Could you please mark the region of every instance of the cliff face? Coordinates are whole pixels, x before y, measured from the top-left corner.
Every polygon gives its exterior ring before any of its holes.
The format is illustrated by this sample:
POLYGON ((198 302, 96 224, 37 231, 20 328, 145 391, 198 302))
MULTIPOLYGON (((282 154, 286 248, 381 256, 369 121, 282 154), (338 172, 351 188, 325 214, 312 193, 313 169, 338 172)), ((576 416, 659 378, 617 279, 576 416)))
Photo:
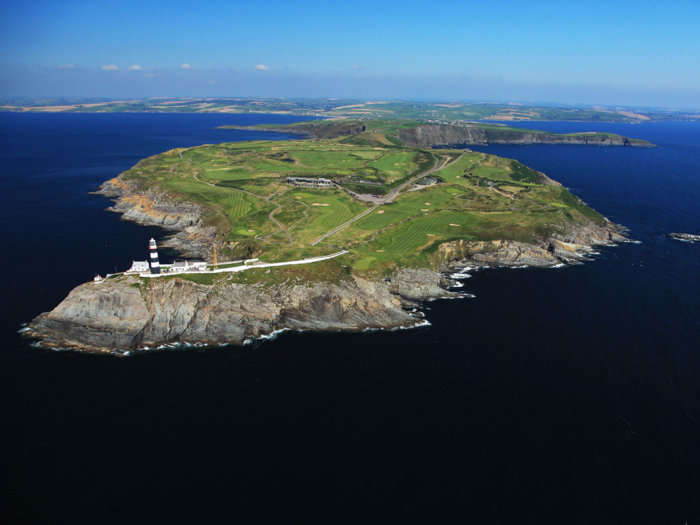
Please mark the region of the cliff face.
MULTIPOLYGON (((208 286, 177 277, 147 279, 124 277, 78 286, 51 312, 41 314, 31 322, 28 334, 53 347, 70 347, 94 351, 122 351, 171 343, 240 344, 252 337, 259 337, 283 329, 308 330, 355 330, 412 326, 422 322, 405 310, 416 306, 416 301, 456 296, 446 289, 450 283, 438 272, 425 269, 400 268, 391 277, 367 279, 358 274, 337 282, 310 282, 276 285, 238 283, 232 276, 220 278, 208 286)), ((547 267, 586 260, 595 246, 627 241, 623 229, 609 222, 600 225, 591 223, 568 224, 567 230, 532 243, 504 240, 481 242, 463 240, 441 244, 436 265, 444 271, 465 266, 522 266, 547 267)), ((206 256, 215 236, 215 229, 203 226, 204 209, 199 204, 174 200, 167 195, 139 189, 135 184, 118 177, 104 184, 99 192, 116 200, 112 210, 123 214, 124 219, 177 231, 170 244, 187 255, 206 256)), ((416 132, 416 140, 455 140, 469 129, 450 126, 440 136, 440 126, 425 126, 426 130, 416 132)))
MULTIPOLYGON (((172 343, 237 344, 283 329, 324 331, 331 330, 355 331, 370 328, 390 328, 414 326, 422 321, 406 311, 419 301, 457 296, 446 289, 450 283, 441 273, 425 269, 401 268, 388 278, 370 280, 355 276, 336 283, 323 282, 279 285, 241 284, 224 277, 208 286, 175 277, 147 280, 134 277, 107 280, 99 284, 87 283, 76 288, 52 311, 40 315, 30 323, 28 335, 42 340, 43 344, 53 347, 69 347, 92 351, 120 352, 139 347, 152 347, 172 343)), ((504 240, 488 242, 458 241, 442 244, 439 249, 444 271, 466 266, 522 266, 545 267, 587 260, 595 245, 626 242, 623 229, 611 223, 600 226, 594 224, 572 227, 568 231, 533 244, 504 240)))
MULTIPOLYGON (((484 128, 473 124, 424 124, 413 128, 397 129, 391 133, 406 146, 423 148, 434 147, 457 147, 480 144, 559 144, 613 146, 655 147, 646 141, 622 136, 592 133, 564 134, 555 134, 520 131, 505 126, 484 128)), ((366 125, 352 121, 338 120, 289 126, 269 127, 261 128, 254 126, 220 126, 229 129, 254 129, 258 131, 278 132, 322 139, 331 139, 346 136, 357 136, 367 131, 366 125)), ((359 139, 367 136, 363 135, 359 139)))
POLYGON ((298 330, 355 330, 411 326, 421 322, 402 309, 413 301, 454 295, 441 288, 442 279, 439 273, 404 269, 388 281, 376 282, 355 277, 352 281, 337 283, 318 283, 272 286, 237 284, 225 278, 211 285, 202 285, 178 278, 154 279, 145 283, 134 277, 106 281, 100 284, 88 283, 75 288, 64 301, 51 312, 42 314, 32 321, 30 335, 39 338, 48 346, 110 351, 172 343, 241 344, 251 337, 259 337, 286 328, 298 330))
POLYGON ((171 247, 190 257, 200 257, 207 258, 214 241, 216 230, 212 227, 205 227, 202 222, 204 208, 196 203, 188 202, 174 201, 164 194, 150 191, 141 191, 131 182, 117 177, 102 184, 98 193, 114 199, 115 204, 107 210, 123 214, 121 219, 132 221, 142 225, 157 226, 170 230, 179 232, 171 237, 164 246, 171 247))
POLYGON ((648 143, 620 136, 609 136, 593 134, 562 135, 516 132, 507 128, 491 130, 472 125, 424 125, 413 128, 398 130, 395 135, 406 145, 413 147, 430 147, 434 146, 451 147, 479 144, 567 144, 613 146, 651 146, 648 143))
POLYGON ((589 260, 589 256, 595 251, 594 246, 614 244, 631 241, 625 236, 626 230, 618 225, 607 221, 601 226, 591 223, 576 226, 570 225, 566 232, 555 234, 536 243, 526 243, 509 240, 498 240, 489 242, 457 241, 441 244, 440 253, 447 267, 472 266, 516 266, 549 267, 567 263, 575 263, 589 260))

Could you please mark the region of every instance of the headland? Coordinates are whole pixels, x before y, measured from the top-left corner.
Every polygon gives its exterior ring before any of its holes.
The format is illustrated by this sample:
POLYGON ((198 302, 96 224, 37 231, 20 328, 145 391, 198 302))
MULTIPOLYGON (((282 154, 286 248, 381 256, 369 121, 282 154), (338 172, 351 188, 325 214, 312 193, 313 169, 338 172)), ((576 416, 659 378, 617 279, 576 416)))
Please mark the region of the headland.
POLYGON ((301 141, 228 143, 173 150, 148 158, 101 186, 100 192, 114 199, 113 211, 138 224, 157 225, 173 232, 167 243, 185 256, 204 260, 208 268, 189 272, 165 272, 158 279, 138 272, 117 275, 76 287, 60 305, 31 322, 29 334, 48 346, 118 353, 170 344, 238 344, 282 330, 357 330, 419 326, 426 322, 419 310, 421 301, 443 298, 469 297, 456 291, 450 274, 479 266, 546 267, 587 261, 597 246, 626 242, 625 229, 605 219, 558 183, 516 161, 462 149, 431 149, 366 138, 367 129, 355 134, 301 141), (219 271, 245 260, 253 262, 242 271, 219 271))

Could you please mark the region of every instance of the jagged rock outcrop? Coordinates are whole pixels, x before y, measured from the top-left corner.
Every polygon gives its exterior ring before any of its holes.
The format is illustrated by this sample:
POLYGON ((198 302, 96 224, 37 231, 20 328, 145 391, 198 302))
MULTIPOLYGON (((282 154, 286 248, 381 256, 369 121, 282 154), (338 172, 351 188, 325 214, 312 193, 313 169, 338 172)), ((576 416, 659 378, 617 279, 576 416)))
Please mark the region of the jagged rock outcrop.
POLYGON ((668 233, 667 237, 682 241, 695 243, 700 241, 700 235, 683 233, 668 233))
POLYGON ((123 214, 121 219, 136 222, 142 225, 157 226, 173 231, 179 231, 167 240, 165 246, 173 248, 187 256, 209 258, 215 238, 216 229, 212 227, 205 227, 202 220, 205 209, 200 205, 195 203, 172 199, 166 194, 148 190, 142 191, 131 181, 125 181, 119 176, 102 184, 97 193, 101 194, 114 199, 115 204, 107 210, 123 214))
MULTIPOLYGON (((390 277, 366 279, 355 275, 337 283, 315 282, 275 285, 237 283, 224 276, 209 286, 174 277, 143 281, 137 277, 123 277, 79 286, 51 312, 42 314, 31 322, 27 335, 41 339, 43 344, 54 347, 70 347, 93 351, 124 351, 139 347, 153 347, 170 343, 237 344, 283 329, 324 331, 406 327, 421 322, 405 310, 420 301, 458 296, 446 289, 452 283, 440 273, 427 269, 400 268, 390 277)), ((461 240, 442 244, 438 252, 443 262, 443 270, 467 266, 520 266, 547 267, 586 260, 596 246, 628 241, 622 228, 609 222, 601 226, 592 223, 572 226, 566 231, 532 244, 510 240, 476 241, 461 240)))
POLYGON ((439 250, 447 268, 473 265, 478 266, 517 266, 550 267, 565 263, 573 263, 588 260, 588 256, 595 251, 593 246, 608 245, 630 241, 625 235, 626 229, 611 222, 607 221, 601 226, 591 223, 576 225, 569 225, 566 232, 554 234, 536 243, 526 243, 512 240, 472 241, 461 240, 442 244, 439 250))
POLYGON ((421 322, 402 309, 403 299, 421 300, 454 295, 440 287, 442 277, 435 271, 406 269, 399 272, 389 283, 358 278, 338 283, 310 283, 271 286, 240 284, 224 278, 211 285, 204 285, 177 278, 153 279, 143 284, 136 276, 95 283, 86 283, 76 288, 53 311, 42 314, 31 322, 29 335, 39 338, 48 346, 110 351, 156 346, 169 343, 241 344, 251 337, 258 337, 285 328, 300 330, 355 330, 411 326, 421 322))

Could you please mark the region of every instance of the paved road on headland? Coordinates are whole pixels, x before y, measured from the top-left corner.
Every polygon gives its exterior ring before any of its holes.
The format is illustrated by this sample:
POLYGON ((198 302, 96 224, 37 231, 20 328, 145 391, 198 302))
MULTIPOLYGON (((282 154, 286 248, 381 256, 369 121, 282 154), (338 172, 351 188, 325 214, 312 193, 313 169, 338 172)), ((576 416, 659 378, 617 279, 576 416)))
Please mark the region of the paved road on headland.
POLYGON ((326 238, 335 234, 354 222, 362 218, 375 210, 382 204, 393 202, 405 188, 411 185, 416 181, 444 168, 461 159, 464 153, 453 161, 440 166, 440 159, 435 156, 435 163, 433 167, 427 171, 417 175, 393 190, 380 202, 364 212, 344 223, 310 243, 315 246, 326 238))

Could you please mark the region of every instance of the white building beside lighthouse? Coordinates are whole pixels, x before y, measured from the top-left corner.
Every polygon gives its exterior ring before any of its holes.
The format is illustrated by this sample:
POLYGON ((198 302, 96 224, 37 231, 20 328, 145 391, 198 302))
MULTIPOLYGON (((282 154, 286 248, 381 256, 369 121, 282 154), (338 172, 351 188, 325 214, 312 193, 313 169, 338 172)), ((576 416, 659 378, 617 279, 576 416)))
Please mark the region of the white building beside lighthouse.
POLYGON ((144 273, 148 271, 149 269, 149 265, 148 261, 134 261, 133 260, 131 268, 126 272, 144 273))

